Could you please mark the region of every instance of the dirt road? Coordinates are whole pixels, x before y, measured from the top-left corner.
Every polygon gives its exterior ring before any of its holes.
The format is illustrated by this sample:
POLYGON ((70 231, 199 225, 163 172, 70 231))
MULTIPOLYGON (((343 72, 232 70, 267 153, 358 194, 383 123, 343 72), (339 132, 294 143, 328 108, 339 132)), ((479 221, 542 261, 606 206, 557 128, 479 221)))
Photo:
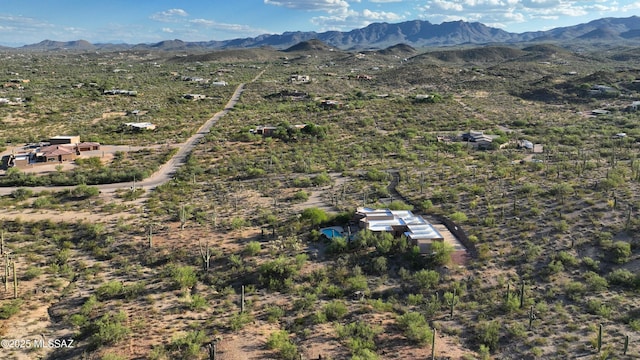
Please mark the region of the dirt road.
MULTIPOLYGON (((236 89, 224 108, 220 111, 216 113, 201 126, 196 133, 191 136, 187 141, 179 146, 178 152, 157 171, 148 178, 135 183, 136 188, 143 188, 146 190, 150 190, 171 180, 177 169, 185 163, 187 157, 194 148, 216 123, 219 119, 225 115, 237 104, 244 89, 245 84, 241 83, 236 89)), ((118 189, 127 189, 135 185, 131 182, 125 183, 118 183, 95 185, 104 193, 111 193, 118 189)), ((50 186, 48 187, 34 187, 30 188, 33 192, 48 191, 58 191, 75 187, 73 186, 50 186)), ((15 187, 2 187, 0 190, 0 195, 8 195, 17 188, 15 187)))

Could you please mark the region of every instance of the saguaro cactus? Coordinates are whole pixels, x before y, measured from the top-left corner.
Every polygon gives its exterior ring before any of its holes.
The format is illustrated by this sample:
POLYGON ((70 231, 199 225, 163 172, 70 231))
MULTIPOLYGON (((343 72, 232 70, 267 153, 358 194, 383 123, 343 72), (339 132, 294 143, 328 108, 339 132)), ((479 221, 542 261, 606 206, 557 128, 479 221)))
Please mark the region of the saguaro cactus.
POLYGON ((524 305, 524 301, 525 287, 525 282, 526 281, 522 280, 520 290, 520 307, 521 309, 524 305))
POLYGON ((180 229, 183 230, 185 226, 187 219, 187 215, 186 210, 184 205, 181 205, 179 212, 180 224, 180 229))
POLYGON ((18 297, 18 284, 17 280, 16 263, 15 261, 12 261, 13 275, 14 293, 14 299, 17 299, 18 297))
POLYGON ((5 292, 8 291, 9 265, 9 254, 7 253, 5 253, 5 262, 4 260, 5 266, 5 274, 4 278, 5 282, 5 292))
POLYGON ((435 344, 437 331, 434 327, 433 329, 433 335, 431 347, 432 347, 431 358, 431 360, 435 360, 435 344))
POLYGON ((623 355, 626 355, 628 350, 629 342, 629 336, 627 335, 625 335, 625 337, 623 349, 623 355))
POLYGON ((505 304, 509 304, 508 303, 510 299, 511 294, 510 291, 510 283, 507 283, 507 288, 505 296, 505 304))
POLYGON ((245 287, 246 286, 242 285, 241 290, 241 313, 244 313, 245 311, 245 287))
POLYGON ((456 296, 456 288, 454 288, 453 291, 452 295, 446 297, 446 301, 450 308, 450 318, 453 318, 454 310, 455 305, 458 303, 458 300, 456 296))
POLYGON ((153 246, 153 225, 151 224, 149 224, 148 235, 148 244, 149 248, 152 248, 153 246))
POLYGON ((599 328, 597 342, 597 349, 598 353, 600 353, 602 346, 602 341, 603 325, 601 324, 600 323, 599 328))
POLYGON ((199 242, 199 250, 203 263, 203 271, 208 272, 210 268, 211 251, 210 249, 209 242, 207 241, 205 246, 202 245, 202 242, 199 242))
POLYGON ((531 330, 533 321, 536 320, 537 317, 533 310, 533 305, 531 305, 528 315, 529 323, 529 325, 528 329, 531 330))

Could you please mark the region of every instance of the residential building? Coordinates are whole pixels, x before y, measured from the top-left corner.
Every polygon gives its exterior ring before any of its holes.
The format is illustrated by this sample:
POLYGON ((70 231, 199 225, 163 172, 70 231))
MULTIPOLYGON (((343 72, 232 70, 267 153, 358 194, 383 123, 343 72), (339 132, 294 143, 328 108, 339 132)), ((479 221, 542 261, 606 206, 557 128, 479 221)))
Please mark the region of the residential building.
POLYGON ((307 83, 311 81, 311 79, 309 75, 303 75, 293 74, 292 76, 291 74, 289 81, 292 83, 307 83))
POLYGON ((356 210, 355 218, 358 222, 360 228, 369 230, 373 232, 387 232, 397 237, 405 235, 410 242, 414 245, 419 246, 422 254, 426 254, 430 253, 430 245, 435 241, 444 241, 444 237, 435 227, 422 217, 414 214, 410 211, 406 210, 373 209, 361 207, 356 210))
POLYGON ((130 129, 137 131, 154 130, 156 129, 156 125, 152 123, 148 122, 131 122, 129 123, 124 123, 124 127, 125 126, 130 129))
POLYGON ((49 139, 49 143, 52 145, 61 145, 70 144, 74 145, 80 143, 80 136, 75 136, 61 135, 59 136, 55 136, 49 139))

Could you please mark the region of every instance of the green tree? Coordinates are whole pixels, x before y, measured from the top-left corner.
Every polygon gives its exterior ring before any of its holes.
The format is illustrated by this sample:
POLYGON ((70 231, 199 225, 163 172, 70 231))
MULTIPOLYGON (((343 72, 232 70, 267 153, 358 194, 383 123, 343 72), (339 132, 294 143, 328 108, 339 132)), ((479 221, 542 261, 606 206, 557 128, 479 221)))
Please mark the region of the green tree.
POLYGON ((329 218, 327 214, 324 210, 314 207, 304 209, 301 215, 301 218, 308 221, 312 226, 317 226, 327 221, 329 218))
POLYGON ((454 251, 453 246, 443 241, 435 241, 431 243, 432 259, 435 265, 445 265, 451 262, 451 256, 454 251))

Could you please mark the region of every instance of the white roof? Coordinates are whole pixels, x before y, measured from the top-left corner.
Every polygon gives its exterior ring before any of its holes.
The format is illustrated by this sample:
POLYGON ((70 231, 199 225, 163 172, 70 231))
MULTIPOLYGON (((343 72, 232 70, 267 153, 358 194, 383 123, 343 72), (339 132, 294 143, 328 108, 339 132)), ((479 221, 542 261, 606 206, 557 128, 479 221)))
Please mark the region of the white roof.
POLYGON ((394 226, 421 225, 427 224, 429 223, 420 216, 414 215, 411 211, 405 210, 374 209, 366 208, 358 208, 357 211, 365 216, 364 222, 368 224, 367 228, 373 231, 392 231, 394 226))
POLYGON ((408 238, 416 240, 422 240, 431 239, 436 240, 443 239, 443 236, 430 224, 422 224, 420 225, 409 225, 408 227, 409 231, 404 233, 408 238))
POLYGON ((139 128, 150 127, 155 126, 155 125, 149 122, 135 122, 131 123, 125 123, 125 125, 133 127, 141 127, 139 128))

